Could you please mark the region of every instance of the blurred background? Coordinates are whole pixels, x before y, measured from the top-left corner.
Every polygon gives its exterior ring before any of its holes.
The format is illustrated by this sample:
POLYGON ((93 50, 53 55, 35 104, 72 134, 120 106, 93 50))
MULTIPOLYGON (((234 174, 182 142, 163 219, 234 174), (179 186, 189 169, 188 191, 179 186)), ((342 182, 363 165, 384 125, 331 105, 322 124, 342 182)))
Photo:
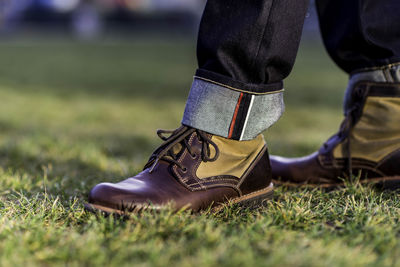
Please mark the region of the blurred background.
POLYGON ((2 34, 11 34, 17 32, 40 31, 50 33, 61 32, 68 34, 84 39, 90 39, 108 33, 116 33, 132 34, 138 31, 146 31, 161 32, 170 31, 184 33, 191 33, 196 31, 205 0, 0 0, 0 28, 2 34))
MULTIPOLYGON (((83 39, 89 39, 97 37, 103 34, 117 33, 132 34, 139 32, 154 32, 158 33, 167 32, 178 32, 182 34, 193 34, 197 32, 198 25, 206 0, 0 0, 0 32, 3 36, 19 32, 32 32, 62 33, 71 35, 83 39)), ((305 28, 307 36, 311 36, 313 32, 317 31, 317 22, 314 9, 310 8, 309 17, 305 28)))

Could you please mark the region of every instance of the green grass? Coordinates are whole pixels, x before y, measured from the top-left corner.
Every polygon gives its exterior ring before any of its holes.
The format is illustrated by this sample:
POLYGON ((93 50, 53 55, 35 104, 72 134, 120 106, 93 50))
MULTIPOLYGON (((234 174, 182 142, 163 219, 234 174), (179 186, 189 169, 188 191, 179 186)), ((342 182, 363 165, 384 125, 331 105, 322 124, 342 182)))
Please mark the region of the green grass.
MULTIPOLYGON (((217 214, 206 213, 194 215, 184 212, 176 214, 166 211, 159 214, 144 213, 127 221, 99 218, 82 210, 90 187, 102 181, 117 181, 138 172, 159 142, 155 134, 156 128, 174 128, 179 125, 187 94, 195 67, 194 40, 138 39, 106 41, 95 43, 78 43, 66 40, 50 40, 42 41, 13 40, 0 43, 0 266, 50 266, 57 265, 80 266, 164 266, 168 265, 187 266, 322 266, 385 266, 400 265, 398 258, 400 251, 399 196, 397 192, 383 192, 368 186, 364 187, 354 182, 344 189, 328 192, 318 190, 277 188, 274 199, 267 206, 256 210, 245 210, 238 207, 227 207, 217 214)), ((336 130, 341 119, 341 101, 347 77, 331 63, 319 44, 305 44, 302 48, 292 76, 285 82, 287 110, 282 119, 265 133, 271 153, 294 156, 311 152, 336 130)))

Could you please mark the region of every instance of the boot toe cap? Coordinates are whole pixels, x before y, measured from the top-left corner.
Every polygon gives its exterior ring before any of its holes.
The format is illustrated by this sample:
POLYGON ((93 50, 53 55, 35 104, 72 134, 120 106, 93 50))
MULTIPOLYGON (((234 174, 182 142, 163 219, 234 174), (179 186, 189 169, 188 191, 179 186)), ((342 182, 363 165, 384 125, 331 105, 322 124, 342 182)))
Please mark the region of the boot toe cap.
POLYGON ((278 156, 271 155, 270 158, 272 176, 274 180, 279 180, 286 181, 290 180, 291 175, 290 174, 290 170, 291 164, 293 161, 293 159, 290 159, 278 156))
POLYGON ((304 157, 296 158, 288 158, 277 156, 270 156, 272 176, 275 181, 302 183, 306 183, 310 181, 318 180, 318 176, 325 170, 322 170, 317 159, 319 153, 316 152, 312 154, 304 157))
POLYGON ((89 196, 89 203, 91 204, 100 205, 109 208, 120 210, 124 210, 136 206, 143 204, 143 199, 141 199, 139 192, 135 192, 135 190, 126 190, 123 185, 119 184, 107 183, 102 183, 97 185, 90 191, 89 196))
POLYGON ((116 196, 120 195, 112 183, 101 183, 92 188, 92 190, 90 191, 88 199, 90 204, 96 204, 101 205, 112 208, 117 208, 120 203, 120 198, 119 200, 116 196), (115 200, 117 200, 118 199, 117 203, 115 200))

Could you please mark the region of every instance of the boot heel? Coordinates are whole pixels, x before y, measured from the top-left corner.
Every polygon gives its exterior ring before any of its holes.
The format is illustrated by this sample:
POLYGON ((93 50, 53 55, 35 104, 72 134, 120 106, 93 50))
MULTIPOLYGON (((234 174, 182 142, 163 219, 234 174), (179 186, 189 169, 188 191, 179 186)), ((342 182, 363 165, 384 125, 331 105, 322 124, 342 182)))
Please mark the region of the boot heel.
POLYGON ((273 198, 273 184, 271 183, 267 188, 248 194, 238 198, 233 201, 234 204, 237 204, 243 207, 248 207, 265 206, 266 202, 273 198))

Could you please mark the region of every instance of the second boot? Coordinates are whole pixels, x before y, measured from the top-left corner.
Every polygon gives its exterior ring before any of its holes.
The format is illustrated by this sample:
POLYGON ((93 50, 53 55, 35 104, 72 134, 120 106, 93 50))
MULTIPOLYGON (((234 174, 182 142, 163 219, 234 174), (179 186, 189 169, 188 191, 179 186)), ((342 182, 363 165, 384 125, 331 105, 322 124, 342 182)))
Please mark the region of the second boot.
POLYGON ((301 158, 287 158, 275 156, 271 156, 272 177, 277 183, 283 183, 297 186, 303 184, 327 187, 342 185, 345 181, 353 176, 360 177, 360 182, 375 182, 380 183, 387 187, 398 187, 400 183, 400 65, 391 65, 372 70, 361 71, 352 75, 349 82, 349 86, 346 92, 344 104, 344 113, 345 117, 338 132, 325 142, 317 152, 301 158))

